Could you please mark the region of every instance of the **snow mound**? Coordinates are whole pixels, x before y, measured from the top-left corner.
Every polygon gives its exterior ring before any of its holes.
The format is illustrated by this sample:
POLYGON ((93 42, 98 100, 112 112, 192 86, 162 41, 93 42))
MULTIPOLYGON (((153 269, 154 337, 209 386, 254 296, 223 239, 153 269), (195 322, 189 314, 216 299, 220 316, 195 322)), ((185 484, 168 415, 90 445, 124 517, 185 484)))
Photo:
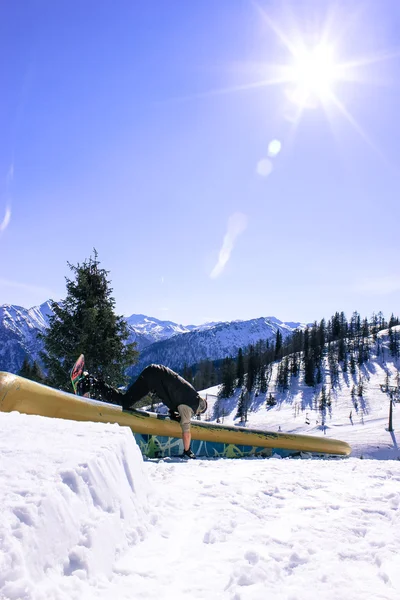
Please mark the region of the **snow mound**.
POLYGON ((148 497, 152 489, 143 468, 143 459, 130 430, 119 426, 94 423, 82 423, 13 413, 9 414, 0 413, 0 504, 3 510, 0 525, 0 597, 14 599, 71 598, 84 582, 96 581, 96 585, 111 576, 114 563, 128 548, 145 539, 153 518, 148 497), (57 593, 60 577, 69 591, 60 597, 57 593))

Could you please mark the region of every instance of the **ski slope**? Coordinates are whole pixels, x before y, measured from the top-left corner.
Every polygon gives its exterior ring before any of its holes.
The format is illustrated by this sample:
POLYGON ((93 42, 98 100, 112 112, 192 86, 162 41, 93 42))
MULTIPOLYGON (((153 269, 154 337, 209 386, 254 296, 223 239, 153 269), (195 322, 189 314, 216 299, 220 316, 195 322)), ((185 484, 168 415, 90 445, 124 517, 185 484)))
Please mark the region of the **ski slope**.
MULTIPOLYGON (((251 394, 246 425, 253 428, 289 433, 317 435, 335 438, 347 442, 352 448, 352 456, 368 458, 400 458, 400 403, 393 403, 393 420, 394 432, 388 432, 389 412, 389 396, 380 389, 388 381, 391 386, 396 386, 399 377, 400 361, 390 356, 388 345, 388 331, 384 330, 378 333, 378 341, 372 347, 370 360, 356 370, 355 374, 339 372, 338 386, 331 392, 331 407, 327 408, 324 421, 317 405, 323 383, 328 394, 330 387, 329 369, 325 358, 324 382, 314 389, 305 385, 302 375, 293 379, 290 388, 286 391, 278 391, 276 384, 278 363, 274 364, 267 393, 257 395, 256 391, 251 394), (363 395, 352 400, 351 391, 353 386, 357 387, 361 380, 363 387, 363 395), (278 403, 273 407, 269 407, 265 404, 271 392, 278 403), (378 343, 381 350, 378 354, 378 343)), ((219 385, 201 392, 207 399, 209 407, 208 418, 213 421, 218 419, 225 424, 240 424, 237 415, 237 407, 240 393, 238 389, 232 398, 218 400, 219 385)), ((400 331, 400 325, 392 329, 400 331)))

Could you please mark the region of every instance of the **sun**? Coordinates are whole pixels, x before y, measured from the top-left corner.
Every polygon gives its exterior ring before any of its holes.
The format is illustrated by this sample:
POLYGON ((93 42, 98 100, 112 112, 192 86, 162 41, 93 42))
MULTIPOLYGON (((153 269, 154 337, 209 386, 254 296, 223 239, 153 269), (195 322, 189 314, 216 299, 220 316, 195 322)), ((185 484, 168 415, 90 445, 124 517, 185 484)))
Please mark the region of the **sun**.
POLYGON ((295 50, 293 54, 293 64, 289 67, 288 76, 288 81, 293 85, 288 91, 288 95, 291 100, 302 107, 315 106, 316 102, 324 102, 327 98, 332 96, 334 84, 339 77, 339 73, 338 66, 335 61, 333 47, 330 45, 322 43, 310 49, 303 47, 295 50))
MULTIPOLYGON (((347 121, 369 146, 377 150, 375 145, 367 133, 347 106, 346 97, 342 98, 342 94, 348 94, 348 85, 371 84, 385 80, 376 70, 379 64, 400 57, 400 48, 386 49, 363 55, 345 58, 346 41, 342 24, 346 21, 355 21, 352 15, 344 15, 339 11, 328 11, 324 20, 314 29, 301 27, 302 21, 298 20, 290 13, 282 24, 271 17, 271 11, 267 11, 258 4, 258 0, 251 0, 269 34, 274 33, 269 38, 276 40, 280 57, 279 62, 269 61, 273 51, 268 50, 269 57, 268 62, 248 62, 248 72, 252 74, 252 80, 227 87, 205 91, 197 94, 175 99, 180 101, 195 98, 208 98, 213 96, 244 92, 263 88, 280 87, 287 102, 281 102, 281 111, 284 119, 291 123, 295 129, 308 109, 322 109, 331 124, 338 114, 347 121)), ((354 39, 362 38, 355 29, 352 34, 354 39)))

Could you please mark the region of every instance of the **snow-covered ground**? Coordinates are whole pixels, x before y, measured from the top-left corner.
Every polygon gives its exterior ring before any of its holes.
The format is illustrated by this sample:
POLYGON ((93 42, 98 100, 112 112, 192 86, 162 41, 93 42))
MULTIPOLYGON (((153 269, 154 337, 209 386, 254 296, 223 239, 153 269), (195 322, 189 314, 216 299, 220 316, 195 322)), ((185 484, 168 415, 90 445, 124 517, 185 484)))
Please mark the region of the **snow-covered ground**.
MULTIPOLYGON (((306 600, 310 599, 397 600, 400 596, 400 460, 397 442, 400 425, 400 404, 393 409, 394 432, 387 432, 389 399, 380 389, 389 374, 391 385, 397 378, 397 364, 376 356, 353 377, 342 373, 322 429, 320 412, 316 408, 314 392, 297 380, 287 393, 276 392, 277 406, 267 409, 264 396, 253 397, 247 426, 333 437, 347 441, 354 447, 351 458, 241 459, 237 460, 217 459, 143 461, 130 430, 117 425, 73 422, 28 415, 0 413, 0 600, 115 600, 149 599, 306 600), (365 388, 354 404, 349 391, 362 375, 365 388)), ((237 397, 224 401, 224 422, 235 423, 237 397)), ((207 390, 211 417, 220 409, 211 394, 217 390, 207 390)), ((273 391, 274 373, 269 386, 273 391)))
POLYGON ((262 459, 175 461, 143 461, 130 430, 118 426, 47 419, 43 417, 0 413, 0 599, 20 600, 123 599, 142 598, 258 600, 268 597, 291 600, 352 598, 398 600, 400 593, 400 461, 347 459, 262 459))

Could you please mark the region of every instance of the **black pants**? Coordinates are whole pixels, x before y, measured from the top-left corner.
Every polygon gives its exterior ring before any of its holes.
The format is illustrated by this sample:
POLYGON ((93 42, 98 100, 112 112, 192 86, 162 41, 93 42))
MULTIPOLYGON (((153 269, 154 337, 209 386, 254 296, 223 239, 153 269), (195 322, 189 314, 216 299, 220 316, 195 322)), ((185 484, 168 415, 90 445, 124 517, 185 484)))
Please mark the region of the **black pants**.
POLYGON ((124 410, 126 410, 130 408, 145 396, 151 391, 149 378, 145 370, 138 378, 128 389, 126 392, 122 392, 103 382, 97 382, 96 385, 95 394, 100 393, 103 399, 114 404, 121 405, 124 410))

